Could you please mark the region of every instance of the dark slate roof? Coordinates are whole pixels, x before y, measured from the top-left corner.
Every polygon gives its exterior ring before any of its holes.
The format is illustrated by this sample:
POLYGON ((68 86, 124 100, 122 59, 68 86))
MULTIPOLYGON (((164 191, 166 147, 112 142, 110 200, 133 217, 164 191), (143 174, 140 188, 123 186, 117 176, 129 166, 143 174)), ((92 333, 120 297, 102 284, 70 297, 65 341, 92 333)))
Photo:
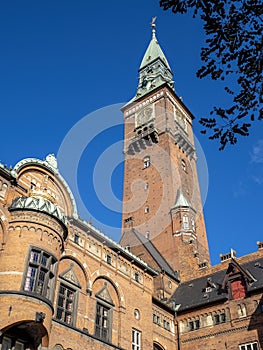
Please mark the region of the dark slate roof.
MULTIPOLYGON (((203 277, 191 280, 180 284, 171 299, 175 301, 176 304, 181 304, 179 311, 183 311, 202 306, 215 302, 226 300, 228 297, 228 292, 223 287, 225 278, 228 265, 225 270, 220 271, 207 275, 203 277), (206 291, 206 287, 210 287, 208 286, 212 286, 211 291, 206 291)), ((242 269, 249 275, 253 277, 253 281, 248 285, 248 292, 252 292, 258 289, 263 288, 263 258, 261 258, 241 265, 242 269)), ((230 260, 229 263, 234 262, 230 260)))
POLYGON ((170 276, 178 281, 179 281, 179 277, 177 271, 174 271, 172 268, 160 253, 157 248, 153 245, 153 243, 136 230, 132 228, 132 231, 135 235, 138 238, 145 248, 156 262, 160 268, 162 270, 165 272, 170 276))

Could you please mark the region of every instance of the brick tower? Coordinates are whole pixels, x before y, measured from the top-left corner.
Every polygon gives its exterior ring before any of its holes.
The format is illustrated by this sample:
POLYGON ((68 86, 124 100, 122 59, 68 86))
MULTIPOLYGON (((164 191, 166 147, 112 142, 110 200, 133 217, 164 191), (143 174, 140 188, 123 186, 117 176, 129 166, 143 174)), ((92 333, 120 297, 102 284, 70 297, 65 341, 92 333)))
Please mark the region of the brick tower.
POLYGON ((166 58, 157 40, 155 30, 155 20, 152 20, 152 38, 143 58, 139 70, 139 81, 136 96, 123 107, 125 126, 124 144, 125 160, 123 206, 123 231, 121 241, 122 245, 129 245, 132 252, 140 256, 141 247, 134 235, 136 230, 136 237, 140 234, 154 245, 175 271, 179 270, 181 280, 189 277, 202 266, 209 266, 209 253, 196 167, 196 157, 192 124, 193 116, 174 90, 173 74, 166 58))

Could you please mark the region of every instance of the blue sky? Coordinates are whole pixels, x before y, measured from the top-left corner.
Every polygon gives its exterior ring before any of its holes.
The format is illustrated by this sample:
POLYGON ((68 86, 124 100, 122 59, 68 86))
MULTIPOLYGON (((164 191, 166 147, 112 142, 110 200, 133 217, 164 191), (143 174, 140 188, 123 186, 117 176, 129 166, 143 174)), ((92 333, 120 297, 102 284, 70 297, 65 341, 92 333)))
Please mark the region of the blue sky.
MULTIPOLYGON (((214 105, 227 103, 222 83, 196 79, 195 73, 200 65, 200 46, 205 41, 200 22, 188 16, 180 16, 161 10, 158 0, 92 1, 54 1, 48 0, 44 2, 18 1, 0 2, 0 43, 1 47, 0 68, 0 108, 1 118, 0 159, 2 163, 13 166, 20 160, 27 157, 45 158, 48 153, 57 153, 66 135, 83 117, 105 106, 126 102, 134 96, 137 86, 139 65, 151 37, 150 21, 153 16, 157 16, 157 36, 174 73, 176 91, 196 117, 194 124, 195 133, 204 151, 209 173, 208 192, 204 208, 212 262, 217 264, 220 253, 226 253, 232 248, 241 256, 257 249, 256 241, 262 241, 262 230, 260 222, 263 190, 263 146, 262 123, 255 124, 250 137, 243 139, 234 147, 229 147, 223 152, 218 152, 218 145, 200 134, 200 128, 197 121, 199 117, 207 116, 214 105)), ((81 155, 77 175, 77 182, 82 199, 100 229, 120 225, 120 215, 117 208, 114 213, 105 209, 105 203, 101 204, 94 189, 93 172, 98 157, 113 144, 121 145, 122 129, 119 124, 94 139, 90 139, 81 155)), ((120 162, 112 173, 111 182, 115 196, 121 200, 122 167, 120 162)), ((86 220, 85 213, 80 204, 80 213, 86 220)), ((73 155, 74 141, 68 157, 73 155)), ((118 240, 116 236, 109 229, 109 235, 118 240)), ((96 114, 93 118, 98 122, 100 114, 96 114)), ((62 175, 69 181, 66 170, 62 175)))

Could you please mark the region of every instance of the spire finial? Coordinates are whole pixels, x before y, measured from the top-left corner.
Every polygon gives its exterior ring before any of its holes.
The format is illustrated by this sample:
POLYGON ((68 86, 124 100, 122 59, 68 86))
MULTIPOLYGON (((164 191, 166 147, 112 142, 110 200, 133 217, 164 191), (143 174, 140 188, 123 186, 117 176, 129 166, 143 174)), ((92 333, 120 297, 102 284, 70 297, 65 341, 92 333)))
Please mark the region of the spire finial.
POLYGON ((152 18, 151 26, 152 28, 152 38, 155 38, 155 30, 156 24, 155 24, 157 17, 156 16, 152 18))

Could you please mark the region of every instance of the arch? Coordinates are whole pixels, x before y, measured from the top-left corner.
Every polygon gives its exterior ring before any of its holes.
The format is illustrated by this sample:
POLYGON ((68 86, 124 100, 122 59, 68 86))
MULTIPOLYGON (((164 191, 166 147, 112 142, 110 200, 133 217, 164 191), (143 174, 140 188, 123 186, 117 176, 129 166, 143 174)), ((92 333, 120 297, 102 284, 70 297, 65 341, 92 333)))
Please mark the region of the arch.
POLYGON ((95 282, 99 279, 104 279, 108 281, 112 284, 116 291, 118 298, 119 302, 119 306, 126 308, 125 303, 125 297, 123 291, 121 287, 118 283, 114 281, 114 276, 111 274, 105 271, 99 270, 97 270, 93 272, 91 276, 91 288, 92 288, 95 282))
POLYGON ((66 248, 59 261, 66 259, 72 260, 78 264, 81 269, 82 269, 85 276, 86 282, 86 284, 91 277, 91 272, 85 259, 83 259, 83 255, 81 255, 78 253, 70 249, 68 249, 66 248))
POLYGON ((61 271, 58 273, 63 273, 64 269, 60 266, 62 265, 61 263, 66 261, 70 262, 71 261, 75 263, 81 271, 83 275, 83 278, 84 284, 80 283, 82 289, 83 287, 86 291, 88 288, 88 284, 90 272, 87 268, 86 263, 80 260, 82 260, 78 255, 78 257, 70 255, 64 255, 60 258, 59 262, 58 271, 61 271), (86 267, 84 267, 85 265, 86 267))
POLYGON ((153 344, 153 350, 164 350, 164 346, 163 348, 159 343, 155 342, 153 344))
POLYGON ((36 349, 40 345, 44 346, 48 346, 48 332, 43 324, 43 320, 37 322, 34 320, 23 320, 9 325, 1 330, 0 343, 1 345, 4 342, 13 346, 17 343, 20 344, 24 344, 28 348, 32 348, 36 349))
POLYGON ((57 344, 51 349, 54 350, 64 350, 63 346, 61 344, 57 344))

